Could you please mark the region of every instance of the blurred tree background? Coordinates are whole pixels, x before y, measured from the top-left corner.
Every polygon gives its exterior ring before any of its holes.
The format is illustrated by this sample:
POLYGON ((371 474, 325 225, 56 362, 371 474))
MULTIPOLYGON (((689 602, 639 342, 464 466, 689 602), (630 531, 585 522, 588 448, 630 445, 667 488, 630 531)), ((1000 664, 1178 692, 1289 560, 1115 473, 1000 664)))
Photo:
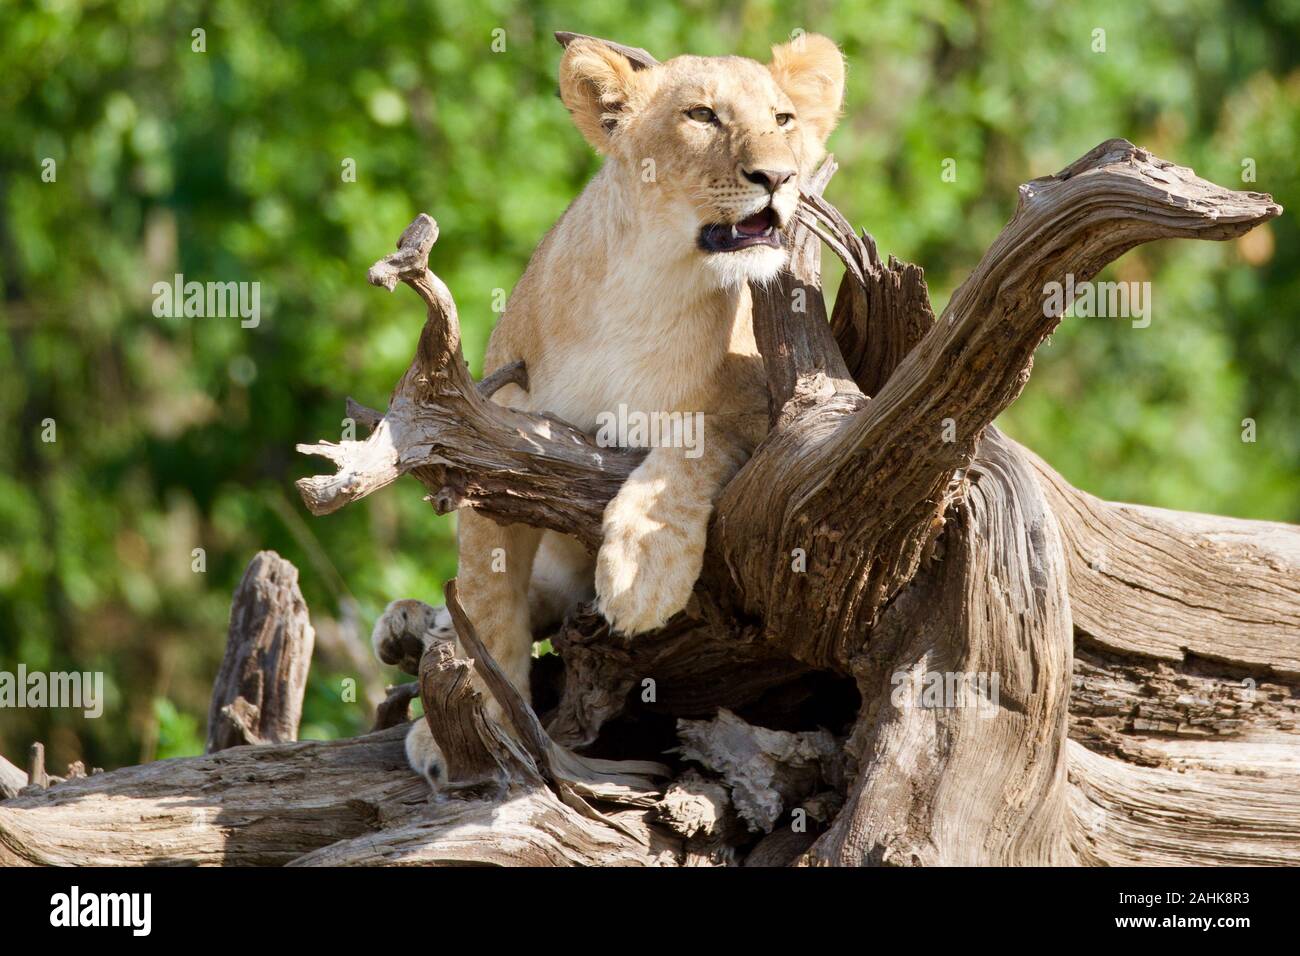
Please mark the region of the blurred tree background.
MULTIPOLYGON (((0 711, 0 753, 20 762, 31 739, 45 739, 55 769, 74 759, 109 767, 200 751, 210 684, 222 654, 229 597, 252 553, 271 547, 295 562, 320 636, 302 735, 348 735, 370 724, 369 694, 393 677, 369 663, 368 627, 388 599, 440 599, 442 582, 454 573, 451 519, 434 517, 413 480, 325 519, 309 519, 291 483, 327 465, 295 454, 294 443, 339 435, 345 395, 379 408, 409 360, 424 316, 413 295, 370 289, 363 274, 422 209, 442 225, 432 264, 459 298, 470 365, 477 367, 493 319, 493 290, 512 288, 535 244, 598 166, 556 98, 557 28, 609 36, 658 55, 743 53, 760 59, 797 29, 827 33, 843 46, 849 65, 846 118, 830 144, 843 165, 829 196, 886 251, 924 266, 939 308, 1013 212, 1018 183, 1057 170, 1105 138, 1122 135, 1225 185, 1269 191, 1291 211, 1300 206, 1300 0, 1174 0, 1054 3, 1043 0, 878 0, 868 3, 689 0, 680 4, 520 2, 320 2, 9 0, 0 10, 0 669, 104 671, 108 703, 99 721, 72 710, 0 711), (190 280, 260 282, 262 322, 154 317, 152 286, 178 272, 190 280), (340 691, 349 676, 363 688, 354 703, 340 691), (193 571, 193 549, 204 548, 206 570, 193 571), (57 441, 41 440, 45 420, 54 419, 57 441)), ((1300 521, 1300 390, 1293 370, 1300 347, 1300 245, 1294 211, 1231 244, 1160 243, 1129 254, 1103 277, 1152 282, 1153 311, 1148 329, 1121 319, 1070 319, 1041 352, 1029 387, 1002 424, 1079 486, 1104 497, 1248 517, 1300 521), (1242 419, 1257 422, 1257 441, 1242 441, 1242 419)))

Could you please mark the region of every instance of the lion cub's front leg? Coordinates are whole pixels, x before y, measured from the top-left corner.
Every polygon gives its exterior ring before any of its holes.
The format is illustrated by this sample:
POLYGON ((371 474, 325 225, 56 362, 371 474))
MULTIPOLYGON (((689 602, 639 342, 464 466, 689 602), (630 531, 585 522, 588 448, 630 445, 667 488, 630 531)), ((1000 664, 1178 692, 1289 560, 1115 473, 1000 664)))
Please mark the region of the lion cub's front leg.
MULTIPOLYGON (((420 658, 435 640, 449 640, 458 642, 449 612, 444 607, 433 607, 416 600, 392 601, 377 621, 372 632, 372 645, 378 658, 384 663, 396 666, 408 674, 418 675, 420 658)), ((423 776, 435 791, 445 782, 446 763, 425 719, 419 717, 410 725, 405 742, 406 755, 410 766, 423 776)))
POLYGON ((710 435, 707 417, 701 456, 689 459, 684 448, 654 447, 606 507, 603 518, 603 540, 597 556, 595 585, 599 610, 614 629, 628 635, 657 629, 686 606, 702 567, 708 525, 714 501, 745 456, 734 441, 719 435, 710 435))
MULTIPOLYGON (((501 526, 486 517, 466 509, 458 517, 458 574, 461 604, 488 651, 523 698, 528 699, 532 641, 529 610, 529 585, 531 570, 541 535, 539 530, 522 526, 501 526)), ((465 656, 447 611, 410 600, 392 602, 375 626, 371 641, 380 660, 417 675, 420 658, 434 640, 455 640, 458 655, 465 656)), ((446 763, 425 719, 414 721, 406 739, 407 760, 436 790, 445 783, 446 763)), ((504 720, 501 705, 475 675, 475 684, 485 696, 485 716, 499 724, 504 720)))

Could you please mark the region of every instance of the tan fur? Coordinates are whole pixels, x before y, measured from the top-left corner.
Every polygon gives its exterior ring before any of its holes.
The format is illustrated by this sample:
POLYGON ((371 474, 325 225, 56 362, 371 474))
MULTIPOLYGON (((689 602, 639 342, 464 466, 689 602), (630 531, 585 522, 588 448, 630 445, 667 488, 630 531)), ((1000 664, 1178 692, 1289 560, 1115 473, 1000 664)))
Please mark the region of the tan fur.
MULTIPOLYGON (((521 359, 528 365, 529 391, 510 385, 495 400, 523 409, 551 412, 585 430, 595 431, 598 416, 625 404, 630 411, 704 413, 703 453, 693 459, 677 447, 654 447, 604 512, 604 542, 595 560, 553 533, 524 527, 503 527, 469 510, 459 513, 459 578, 465 609, 508 676, 526 694, 535 614, 556 615, 574 599, 594 595, 612 627, 630 634, 655 629, 685 606, 700 570, 708 522, 715 497, 761 438, 767 420, 763 367, 753 339, 748 283, 771 281, 785 264, 786 251, 764 246, 710 254, 697 245, 701 225, 738 222, 771 204, 784 227, 795 213, 799 182, 817 166, 840 109, 844 67, 838 48, 823 36, 807 35, 774 50, 770 67, 740 57, 682 57, 636 72, 621 55, 596 42, 579 40, 568 46, 560 67, 560 95, 582 135, 607 158, 602 168, 540 244, 488 343, 484 372, 521 359), (744 176, 755 169, 788 170, 797 175, 773 192, 744 176), (697 106, 713 109, 718 123, 699 122, 686 114, 697 106), (505 571, 493 571, 493 557, 505 555, 505 571), (776 119, 781 112, 795 116, 784 128, 776 119)), ((412 761, 425 773, 435 756, 430 741, 413 745, 412 761)), ((380 620, 375 635, 377 646, 399 625, 380 620)))

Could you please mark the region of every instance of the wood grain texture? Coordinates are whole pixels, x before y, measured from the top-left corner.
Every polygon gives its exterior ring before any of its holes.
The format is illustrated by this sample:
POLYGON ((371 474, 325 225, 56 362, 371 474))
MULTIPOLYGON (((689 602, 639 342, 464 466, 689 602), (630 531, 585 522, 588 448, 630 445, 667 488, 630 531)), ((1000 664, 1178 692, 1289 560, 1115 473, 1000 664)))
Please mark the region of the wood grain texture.
POLYGON ((1065 751, 1072 634, 1060 532, 1028 466, 993 429, 981 443, 965 497, 950 510, 941 556, 892 604, 856 663, 866 704, 846 748, 859 769, 843 812, 805 855, 805 862, 820 865, 1057 865, 1077 862, 1070 843, 1073 824, 1067 800, 1065 751), (921 693, 934 675, 964 675, 958 692, 931 699, 921 693))
POLYGON ((610 827, 577 815, 545 788, 513 793, 501 800, 450 800, 432 807, 428 814, 401 827, 333 844, 297 858, 291 866, 636 866, 675 865, 680 858, 680 842, 657 836, 644 847, 610 827))
POLYGON ((1102 648, 1178 662, 1190 656, 1241 666, 1256 675, 1300 679, 1300 527, 1272 522, 1251 521, 1106 502, 1071 487, 1042 460, 1026 451, 1066 535, 1071 600, 1078 627, 1102 648))
POLYGON ((1108 759, 1071 740, 1068 748, 1071 807, 1079 825, 1076 832, 1081 862, 1096 865, 1127 866, 1195 866, 1296 865, 1300 860, 1300 773, 1244 774, 1231 770, 1141 768, 1108 759))
POLYGON ((315 635, 299 586, 297 568, 274 552, 261 551, 252 559, 233 597, 225 655, 214 685, 209 712, 206 750, 210 753, 236 745, 296 741, 315 635))
MULTIPOLYGON (((1027 380, 1036 348, 1062 319, 1047 303, 1046 286, 1071 274, 1081 283, 1137 244, 1169 237, 1229 239, 1281 213, 1269 196, 1220 188, 1123 140, 1109 140, 1057 174, 1023 185, 1016 213, 928 332, 911 348, 870 401, 836 380, 815 403, 801 402, 781 419, 719 501, 712 560, 726 569, 738 614, 763 619, 770 635, 812 666, 844 668, 889 600, 911 580, 938 531, 985 429, 1019 394, 1027 380), (807 570, 795 571, 789 557, 799 549, 808 556, 807 570), (811 640, 805 638, 809 618, 821 622, 811 640)), ((768 300, 755 302, 755 336, 762 351, 769 339, 759 330, 802 322, 815 325, 814 316, 767 308, 768 300)), ((809 374, 826 365, 813 344, 802 353, 787 348, 765 355, 765 360, 806 368, 809 374)), ((818 330, 808 332, 803 341, 820 342, 818 330)), ((788 343, 796 333, 785 330, 779 340, 788 343)), ((816 284, 810 273, 799 280, 816 284)))
POLYGON ((237 746, 203 757, 170 759, 74 780, 0 803, 0 865, 280 865, 314 849, 378 829, 415 812, 425 803, 427 787, 407 767, 402 746, 404 727, 348 740, 237 746))

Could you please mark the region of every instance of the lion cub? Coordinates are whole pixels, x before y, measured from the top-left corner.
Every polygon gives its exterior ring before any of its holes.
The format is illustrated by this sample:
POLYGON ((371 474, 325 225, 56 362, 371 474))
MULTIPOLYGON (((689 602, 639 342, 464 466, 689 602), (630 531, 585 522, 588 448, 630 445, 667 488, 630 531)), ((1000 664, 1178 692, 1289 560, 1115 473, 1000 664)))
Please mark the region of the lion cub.
MULTIPOLYGON (((716 496, 763 436, 767 420, 765 378, 753 337, 749 283, 771 281, 787 263, 781 237, 795 214, 801 180, 815 169, 840 112, 844 73, 842 54, 825 36, 805 35, 775 49, 767 66, 746 58, 681 56, 648 69, 635 69, 622 55, 596 40, 575 40, 566 50, 559 69, 560 95, 582 135, 606 158, 602 168, 539 245, 489 341, 485 373, 522 358, 528 367, 529 391, 508 385, 494 400, 521 409, 550 412, 590 433, 613 416, 634 424, 667 412, 667 428, 630 428, 632 444, 651 448, 603 514, 603 543, 594 559, 572 539, 526 526, 502 526, 470 509, 459 514, 458 537, 462 602, 492 655, 527 698, 533 629, 554 622, 574 601, 594 598, 613 629, 630 634, 654 630, 685 607, 701 569, 708 522, 716 496), (703 423, 690 434, 683 423, 703 423)), ((450 633, 445 612, 414 601, 397 601, 378 620, 372 638, 380 659, 396 664, 424 642, 430 627, 450 633)), ((413 767, 437 787, 446 769, 423 719, 408 735, 407 752, 413 767)))

